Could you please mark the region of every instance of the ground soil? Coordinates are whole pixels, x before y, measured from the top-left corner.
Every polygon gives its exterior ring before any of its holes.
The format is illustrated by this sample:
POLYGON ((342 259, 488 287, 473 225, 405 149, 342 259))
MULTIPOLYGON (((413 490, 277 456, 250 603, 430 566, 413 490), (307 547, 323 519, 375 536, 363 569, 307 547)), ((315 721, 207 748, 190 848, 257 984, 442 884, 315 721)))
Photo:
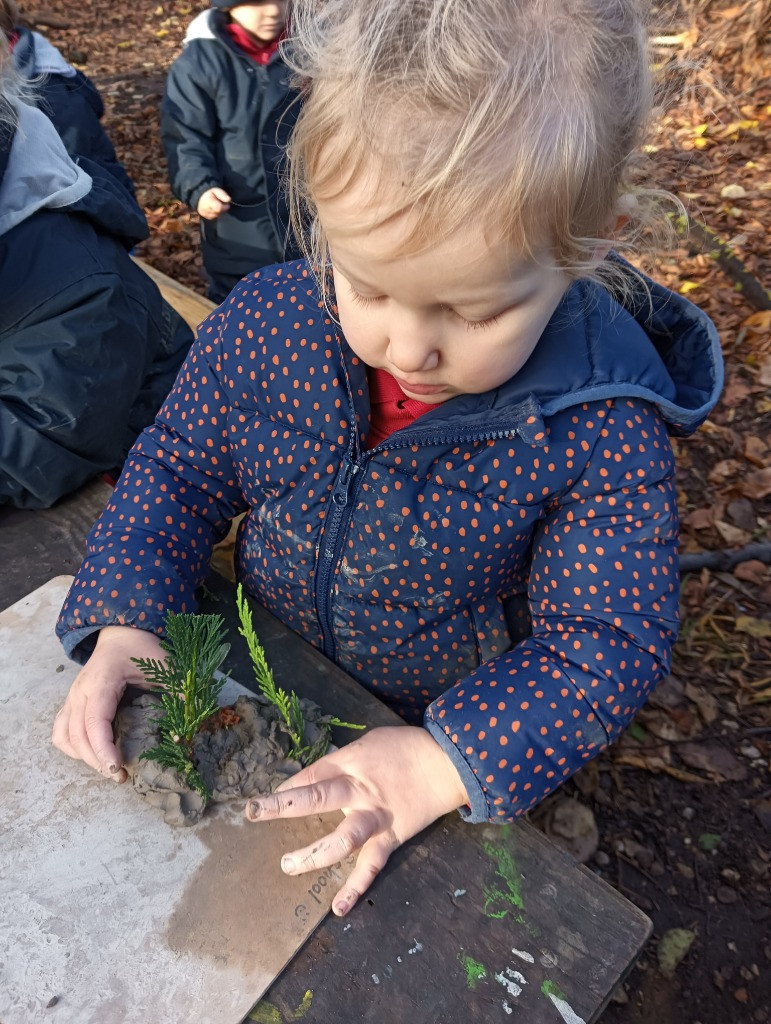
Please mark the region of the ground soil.
MULTIPOLYGON (((765 544, 766 554, 725 571, 701 569, 684 576, 683 628, 670 677, 615 750, 604 755, 552 799, 586 808, 597 827, 579 852, 589 866, 649 914, 655 927, 651 941, 602 1018, 606 1024, 769 1024, 771 1020, 771 779, 771 576, 768 565, 771 477, 771 318, 760 282, 768 283, 769 161, 767 146, 771 97, 767 42, 769 0, 683 0, 654 7, 654 53, 661 90, 649 140, 639 153, 634 169, 636 180, 675 192, 691 214, 728 243, 738 264, 725 273, 713 251, 683 239, 658 256, 655 276, 704 307, 718 325, 726 359, 726 391, 723 401, 694 439, 677 442, 684 553, 691 554, 765 544), (673 928, 692 944, 668 974, 658 958, 673 928)), ((179 49, 185 26, 203 4, 141 0, 115 6, 107 0, 50 0, 23 4, 24 11, 102 90, 106 104, 105 124, 135 182, 153 234, 139 253, 164 272, 203 293, 196 217, 171 195, 159 140, 158 111, 165 71, 179 49)), ((548 803, 533 816, 548 832, 553 809, 548 803)))

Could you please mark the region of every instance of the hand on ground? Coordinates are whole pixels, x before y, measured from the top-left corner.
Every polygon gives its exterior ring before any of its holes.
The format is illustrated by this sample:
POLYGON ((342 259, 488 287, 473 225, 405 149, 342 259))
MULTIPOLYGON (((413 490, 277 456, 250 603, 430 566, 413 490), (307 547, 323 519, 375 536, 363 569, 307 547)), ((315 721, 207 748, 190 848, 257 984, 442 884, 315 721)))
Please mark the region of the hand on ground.
POLYGON ((141 686, 146 685, 143 674, 131 658, 153 658, 162 661, 166 656, 156 635, 144 630, 121 626, 109 626, 100 631, 94 652, 73 683, 64 704, 56 715, 52 735, 53 744, 70 757, 82 760, 99 772, 117 782, 126 782, 127 774, 121 766, 121 756, 113 740, 112 724, 120 698, 129 683, 141 686))
POLYGON ((430 734, 420 727, 377 728, 341 749, 322 758, 285 782, 275 793, 248 801, 245 814, 252 822, 297 817, 341 809, 346 817, 333 832, 306 848, 288 853, 282 858, 282 869, 290 875, 325 868, 359 851, 355 868, 333 900, 333 911, 342 917, 369 887, 394 850, 439 817, 467 803, 467 795, 455 766, 430 734))
POLYGON ((230 195, 223 189, 219 187, 213 187, 204 192, 198 201, 197 208, 198 214, 203 218, 209 220, 215 220, 223 213, 230 209, 231 201, 230 195))

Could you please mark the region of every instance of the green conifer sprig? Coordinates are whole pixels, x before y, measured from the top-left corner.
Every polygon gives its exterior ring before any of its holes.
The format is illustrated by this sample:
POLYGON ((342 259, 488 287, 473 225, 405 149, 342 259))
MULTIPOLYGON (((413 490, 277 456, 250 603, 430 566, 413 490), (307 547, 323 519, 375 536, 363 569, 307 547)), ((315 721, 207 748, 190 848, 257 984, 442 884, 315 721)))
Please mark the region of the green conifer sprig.
POLYGON ((157 723, 161 738, 159 745, 143 753, 142 758, 156 761, 164 767, 174 768, 182 774, 190 786, 201 794, 206 804, 211 795, 192 762, 191 741, 204 721, 218 710, 218 698, 225 681, 224 675, 217 679, 216 674, 231 647, 224 640, 224 621, 221 615, 199 615, 168 612, 165 623, 166 636, 160 643, 167 655, 165 662, 154 659, 131 659, 137 664, 149 684, 160 691, 160 706, 157 723))
POLYGON ((292 745, 289 755, 304 765, 310 764, 325 754, 329 746, 331 725, 359 730, 366 726, 344 722, 334 716, 324 716, 317 724, 321 734, 313 745, 308 745, 304 743, 305 721, 297 694, 293 691, 289 694, 275 683, 273 673, 268 664, 264 650, 258 639, 253 627, 251 611, 243 594, 243 586, 238 584, 236 600, 240 625, 239 632, 246 641, 257 684, 264 697, 278 709, 288 729, 292 745))

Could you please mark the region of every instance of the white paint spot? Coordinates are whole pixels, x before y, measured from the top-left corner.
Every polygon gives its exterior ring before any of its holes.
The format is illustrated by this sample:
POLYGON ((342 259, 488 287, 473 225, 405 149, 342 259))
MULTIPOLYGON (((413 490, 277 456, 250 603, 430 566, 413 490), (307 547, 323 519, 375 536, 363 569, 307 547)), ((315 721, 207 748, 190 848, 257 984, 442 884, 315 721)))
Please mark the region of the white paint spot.
POLYGON ((548 996, 559 1012, 565 1024, 586 1024, 583 1018, 579 1017, 573 1010, 566 1001, 550 992, 548 996))
POLYGON ((534 956, 528 952, 512 948, 511 952, 515 955, 519 957, 529 963, 535 963, 534 956))
POLYGON ((371 976, 373 981, 375 985, 379 985, 380 981, 380 980, 377 974, 372 974, 371 976))
POLYGON ((422 952, 423 948, 423 944, 416 939, 414 939, 414 946, 408 950, 408 954, 412 955, 416 953, 422 952))
POLYGON ((525 978, 520 972, 516 971, 511 968, 507 968, 505 974, 501 972, 495 975, 495 980, 505 987, 511 997, 516 998, 521 994, 523 985, 527 983, 525 978))
POLYGON ((398 963, 403 963, 402 958, 401 956, 397 956, 397 958, 396 958, 398 963))
POLYGON ((540 964, 545 967, 550 968, 557 966, 558 962, 558 957, 554 954, 550 952, 543 952, 539 959, 540 964))
POLYGON ((503 1000, 502 1005, 503 1008, 505 1012, 509 1015, 513 1014, 513 1009, 511 1008, 506 1000, 503 1000))
POLYGON ((349 922, 344 926, 343 931, 347 931, 348 930, 351 928, 351 923, 349 922))
POLYGON ((456 889, 453 894, 455 898, 461 897, 462 896, 466 894, 466 890, 464 889, 456 889))

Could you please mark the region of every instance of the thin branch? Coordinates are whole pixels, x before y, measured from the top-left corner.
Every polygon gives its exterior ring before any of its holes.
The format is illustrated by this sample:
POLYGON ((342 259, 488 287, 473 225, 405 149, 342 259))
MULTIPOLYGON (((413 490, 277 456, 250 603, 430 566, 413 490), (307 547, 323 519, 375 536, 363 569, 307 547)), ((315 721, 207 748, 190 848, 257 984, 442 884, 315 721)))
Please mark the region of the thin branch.
POLYGON ((721 550, 705 552, 684 554, 680 556, 680 568, 682 573, 697 571, 703 568, 721 571, 729 571, 737 565, 750 560, 757 560, 767 564, 771 564, 771 543, 755 543, 736 550, 721 550))

